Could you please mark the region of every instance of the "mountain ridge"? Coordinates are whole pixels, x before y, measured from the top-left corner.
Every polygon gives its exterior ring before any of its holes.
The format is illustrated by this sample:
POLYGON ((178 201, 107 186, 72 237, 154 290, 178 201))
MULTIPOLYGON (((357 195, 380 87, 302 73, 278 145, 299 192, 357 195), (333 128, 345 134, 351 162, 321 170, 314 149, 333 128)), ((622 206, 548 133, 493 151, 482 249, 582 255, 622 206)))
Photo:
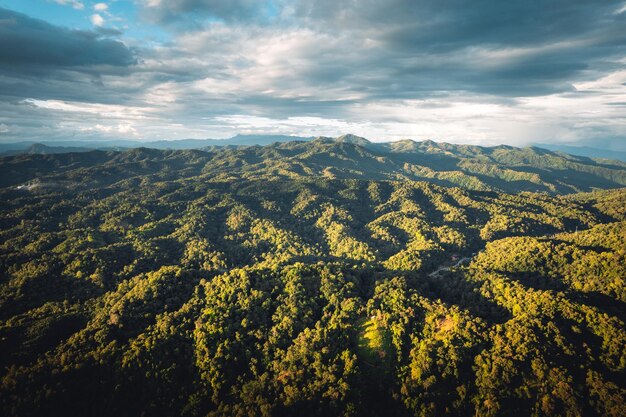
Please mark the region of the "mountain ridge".
MULTIPOLYGON (((313 140, 276 142, 266 145, 219 147, 212 146, 200 149, 164 150, 144 147, 125 150, 96 150, 72 153, 26 154, 0 158, 0 186, 19 185, 38 178, 45 179, 54 169, 57 178, 61 171, 79 177, 80 170, 101 171, 103 181, 124 178, 135 174, 161 170, 171 176, 193 174, 222 178, 301 178, 311 176, 348 179, 405 180, 427 181, 442 185, 455 186, 478 190, 494 190, 508 192, 531 191, 555 194, 588 191, 626 186, 626 163, 575 156, 534 147, 520 148, 509 146, 484 147, 469 145, 459 145, 429 141, 409 141, 382 143, 372 142, 356 136, 343 136, 338 139, 319 137, 313 140)), ((65 181, 62 175, 55 180, 65 181)))
POLYGON ((524 147, 517 147, 510 145, 500 145, 488 146, 464 144, 454 144, 443 141, 435 141, 430 139, 418 140, 407 138, 394 141, 376 142, 363 137, 352 134, 346 134, 336 137, 322 136, 312 137, 284 135, 265 135, 239 134, 230 138, 220 139, 188 139, 145 141, 119 140, 93 141, 86 140, 64 141, 32 141, 8 143, 0 143, 0 156, 11 156, 26 153, 60 153, 69 151, 80 152, 97 149, 102 150, 120 150, 141 147, 160 149, 194 149, 228 147, 266 145, 278 142, 309 141, 319 139, 358 144, 362 146, 400 148, 410 148, 419 144, 423 147, 439 148, 449 146, 459 149, 463 147, 494 148, 518 148, 535 147, 556 152, 562 152, 567 154, 598 159, 618 160, 626 163, 626 152, 611 150, 605 150, 589 147, 558 145, 537 142, 524 147), (41 146, 41 150, 36 149, 41 146))
POLYGON ((59 147, 62 148, 80 148, 80 151, 96 150, 117 150, 144 147, 159 149, 195 149, 213 146, 217 147, 226 146, 243 146, 266 145, 276 142, 303 141, 313 140, 313 137, 292 136, 284 135, 249 135, 239 134, 230 138, 222 139, 185 139, 148 141, 114 140, 92 141, 87 140, 65 141, 31 141, 8 143, 0 143, 0 156, 14 155, 22 153, 28 153, 29 148, 36 145, 44 145, 51 149, 59 147))

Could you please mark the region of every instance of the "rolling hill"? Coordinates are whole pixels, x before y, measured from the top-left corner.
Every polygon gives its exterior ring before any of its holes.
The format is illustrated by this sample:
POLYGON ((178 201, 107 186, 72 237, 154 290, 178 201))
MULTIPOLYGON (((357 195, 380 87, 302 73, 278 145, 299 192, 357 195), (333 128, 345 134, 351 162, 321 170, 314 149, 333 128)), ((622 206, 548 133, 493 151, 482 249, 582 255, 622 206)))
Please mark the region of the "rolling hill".
POLYGON ((623 416, 626 412, 626 211, 625 164, 578 157, 537 148, 481 147, 406 141, 382 144, 351 136, 259 145, 199 150, 140 149, 12 156, 0 160, 0 413, 7 416, 76 415, 109 416, 439 416, 623 416))
POLYGON ((0 159, 1 186, 18 185, 31 181, 54 181, 89 186, 84 180, 94 180, 100 183, 114 182, 135 175, 154 173, 169 179, 195 175, 226 179, 297 178, 320 177, 346 179, 411 180, 426 181, 445 186, 459 186, 470 189, 511 192, 528 191, 561 194, 622 187, 626 185, 626 163, 581 157, 535 148, 518 148, 503 146, 489 148, 445 143, 404 141, 384 143, 372 143, 363 138, 347 135, 335 139, 323 138, 305 142, 278 142, 263 146, 212 147, 201 150, 161 150, 142 148, 126 151, 99 151, 54 155, 23 155, 0 159))

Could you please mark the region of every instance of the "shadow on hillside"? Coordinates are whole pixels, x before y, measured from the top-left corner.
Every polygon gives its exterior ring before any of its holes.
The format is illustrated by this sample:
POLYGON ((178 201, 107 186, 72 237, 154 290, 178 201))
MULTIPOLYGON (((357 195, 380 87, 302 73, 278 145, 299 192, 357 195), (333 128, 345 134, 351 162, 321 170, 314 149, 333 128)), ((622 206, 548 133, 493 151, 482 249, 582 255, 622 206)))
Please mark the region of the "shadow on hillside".
POLYGON ((27 280, 16 290, 8 297, 4 297, 0 298, 0 319, 12 317, 24 313, 41 306, 47 303, 69 301, 73 303, 78 302, 101 295, 104 290, 92 282, 83 279, 73 278, 63 275, 59 272, 52 272, 42 276, 31 278, 27 280))
POLYGON ((544 291, 548 290, 564 292, 568 290, 569 286, 561 280, 545 276, 535 272, 511 272, 506 270, 496 269, 491 269, 490 271, 498 274, 521 284, 525 287, 529 289, 544 291))
MULTIPOLYGON (((545 168, 545 169, 530 167, 524 167, 524 171, 539 174, 543 180, 557 185, 557 192, 563 193, 590 192, 597 188, 603 188, 607 189, 624 187, 624 185, 617 182, 589 172, 576 171, 572 169, 560 169, 556 168, 552 169, 545 168)), ((625 168, 617 168, 622 170, 625 168)))
POLYGON ((436 172, 455 171, 459 170, 458 164, 460 159, 456 157, 439 154, 432 154, 428 155, 421 153, 402 153, 392 152, 386 153, 380 152, 385 156, 393 158, 394 162, 398 165, 403 165, 407 163, 426 167, 436 172))
MULTIPOLYGON (((481 181, 486 184, 508 193, 514 193, 526 191, 533 192, 547 192, 553 194, 554 190, 543 184, 538 184, 528 180, 507 180, 482 174, 476 173, 469 171, 462 171, 468 175, 470 174, 476 177, 481 181)), ((568 192, 574 192, 573 190, 568 192)))
POLYGON ((565 294, 575 301, 579 301, 584 304, 589 306, 594 307, 600 311, 612 316, 619 318, 622 322, 626 323, 626 303, 599 292, 595 291, 585 292, 580 292, 576 291, 565 294))
POLYGON ((41 355, 51 350, 87 325, 88 319, 80 314, 72 314, 68 315, 58 311, 56 314, 30 319, 24 325, 16 327, 6 327, 0 331, 0 366, 4 367, 11 364, 26 365, 35 356, 41 355))
POLYGON ((586 305, 595 308, 601 312, 617 318, 626 323, 626 303, 605 294, 595 291, 584 292, 573 289, 563 281, 554 278, 546 277, 540 274, 524 273, 513 273, 505 271, 493 271, 519 283, 529 289, 546 291, 547 290, 560 292, 573 303, 586 305))
POLYGON ((491 325, 501 324, 512 318, 511 312, 493 301, 483 296, 480 292, 481 285, 467 280, 462 271, 446 271, 434 276, 430 276, 425 274, 417 274, 412 271, 406 271, 408 281, 424 296, 432 300, 440 300, 445 303, 451 305, 455 305, 484 320, 491 325))
MULTIPOLYGON (((570 240, 564 240, 556 238, 551 238, 553 239, 548 240, 555 245, 563 244, 564 245, 570 245, 578 249, 586 251, 592 251, 598 254, 612 252, 610 248, 598 245, 580 245, 570 240)), ((577 226, 582 226, 579 224, 568 225, 567 229, 573 229, 577 226)), ((585 231, 581 227, 580 232, 585 231)))
POLYGON ((578 155, 574 155, 568 154, 575 158, 576 162, 595 166, 608 169, 624 169, 624 167, 619 165, 615 165, 611 163, 608 163, 613 161, 608 160, 601 162, 596 161, 589 157, 578 155))

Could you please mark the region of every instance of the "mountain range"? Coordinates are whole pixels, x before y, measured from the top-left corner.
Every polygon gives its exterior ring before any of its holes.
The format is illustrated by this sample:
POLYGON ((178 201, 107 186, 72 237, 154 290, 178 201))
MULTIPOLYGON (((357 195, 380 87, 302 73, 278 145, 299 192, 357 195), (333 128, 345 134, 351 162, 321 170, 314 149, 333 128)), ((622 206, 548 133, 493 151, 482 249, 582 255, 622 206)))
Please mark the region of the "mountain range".
POLYGON ((94 150, 82 152, 39 154, 23 154, 0 159, 0 186, 19 185, 34 181, 69 183, 79 186, 89 186, 88 182, 111 183, 137 175, 150 173, 169 178, 199 175, 214 178, 230 179, 295 178, 320 177, 332 179, 419 180, 447 186, 458 186, 475 190, 494 190, 508 192, 530 191, 557 194, 623 187, 626 183, 626 163, 571 155, 534 147, 518 148, 507 146, 486 147, 411 140, 381 143, 374 143, 355 135, 346 135, 336 138, 317 138, 313 140, 276 142, 263 146, 212 146, 190 150, 163 150, 144 148, 110 151, 94 150))
POLYGON ((199 149, 136 148, 42 153, 48 149, 0 158, 0 416, 173 416, 204 417, 258 416, 471 417, 563 416, 624 417, 626 405, 626 163, 567 154, 534 147, 484 147, 421 141, 374 143, 355 135, 337 137, 278 141, 262 145, 203 146, 199 149))
POLYGON ((57 141, 49 141, 34 142, 30 141, 9 143, 0 143, 0 155, 6 156, 27 153, 61 153, 70 151, 75 152, 81 152, 93 150, 119 150, 143 147, 157 149, 197 149, 209 147, 266 145, 277 142, 314 140, 313 137, 288 136, 283 135, 238 135, 225 139, 190 139, 170 140, 148 141, 114 140, 93 141, 85 140, 57 141))
MULTIPOLYGON (((39 153, 44 154, 70 152, 80 152, 92 150, 120 150, 131 148, 144 147, 158 149, 200 149, 210 147, 230 147, 241 146, 266 145, 278 142, 303 141, 310 141, 316 138, 311 137, 280 135, 244 135, 240 134, 226 139, 193 139, 146 141, 115 140, 101 141, 76 140, 70 141, 55 141, 0 143, 0 156, 7 156, 28 153, 39 153)), ((548 150, 593 158, 597 158, 626 161, 626 151, 601 149, 587 146, 573 146, 538 142, 532 146, 548 150)), ((368 140, 360 137, 358 141, 362 145, 373 144, 368 140)), ((337 138, 359 138, 354 135, 345 135, 337 138)))

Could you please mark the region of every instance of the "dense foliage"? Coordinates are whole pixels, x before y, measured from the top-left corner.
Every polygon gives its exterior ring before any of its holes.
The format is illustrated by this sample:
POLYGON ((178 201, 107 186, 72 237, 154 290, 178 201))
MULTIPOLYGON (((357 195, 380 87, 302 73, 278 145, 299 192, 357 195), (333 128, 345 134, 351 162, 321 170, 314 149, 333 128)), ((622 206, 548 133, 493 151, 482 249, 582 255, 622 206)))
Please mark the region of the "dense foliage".
MULTIPOLYGON (((282 158, 273 158, 267 174, 257 178, 236 153, 293 152, 300 144, 271 147, 220 151, 221 158, 205 152, 141 151, 15 157, 3 161, 3 170, 16 170, 31 187, 0 189, 0 414, 9 416, 76 415, 184 415, 188 416, 325 415, 487 416, 501 415, 626 416, 626 211, 626 189, 563 196, 522 192, 507 194, 493 190, 448 187, 426 182, 316 176, 282 158), (206 166, 224 165, 220 175, 206 166)), ((310 160, 325 157, 310 150, 310 160)))

